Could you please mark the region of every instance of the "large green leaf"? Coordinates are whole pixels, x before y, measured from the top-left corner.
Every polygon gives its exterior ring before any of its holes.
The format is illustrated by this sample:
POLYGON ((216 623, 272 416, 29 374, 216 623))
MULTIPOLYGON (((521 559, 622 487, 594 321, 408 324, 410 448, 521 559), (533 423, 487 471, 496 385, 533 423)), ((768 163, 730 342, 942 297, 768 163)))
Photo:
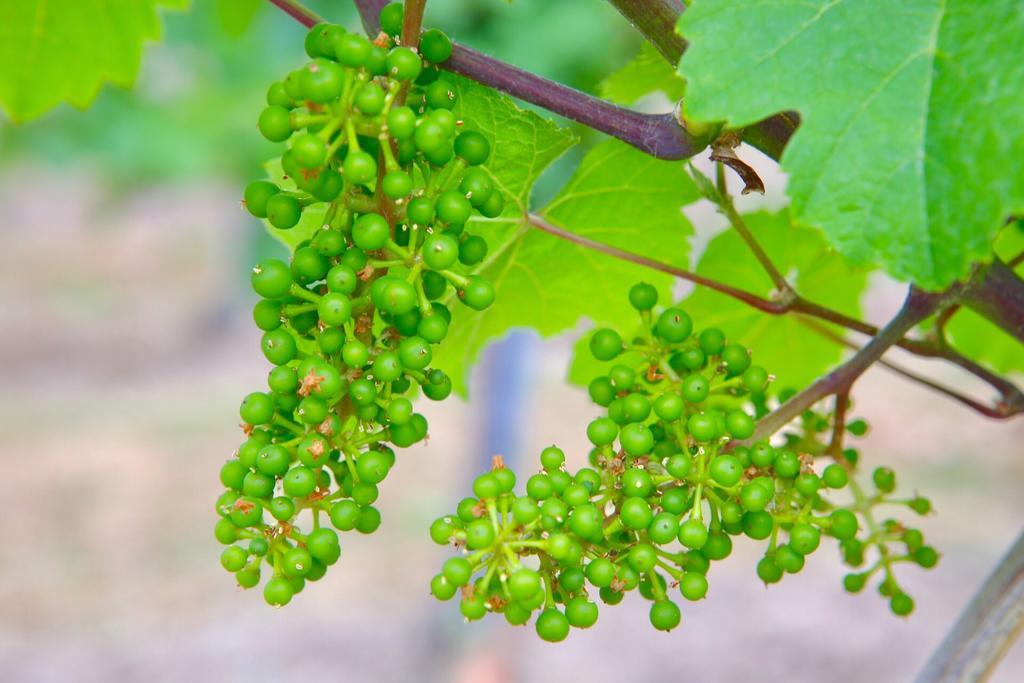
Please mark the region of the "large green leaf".
POLYGON ((672 102, 682 99, 685 88, 685 82, 676 71, 649 42, 644 42, 636 56, 622 68, 608 76, 598 87, 598 91, 601 96, 614 102, 625 105, 632 104, 644 96, 656 92, 661 92, 672 102))
POLYGON ((55 1, 51 0, 11 0, 0 4, 0 105, 15 122, 21 122, 38 116, 65 100, 80 109, 89 106, 103 83, 108 81, 123 87, 131 87, 139 70, 143 41, 160 38, 160 24, 157 7, 163 5, 181 9, 188 5, 187 0, 138 0, 115 2, 96 0, 55 1))
MULTIPOLYGON (((452 374, 456 385, 464 390, 464 371, 474 360, 485 343, 518 327, 530 327, 546 337, 573 328, 584 316, 602 324, 625 325, 635 317, 625 298, 630 284, 643 278, 659 286, 666 295, 671 281, 668 277, 557 238, 528 226, 521 216, 505 218, 500 239, 492 243, 492 251, 481 272, 495 284, 497 295, 495 306, 480 314, 458 314, 448 337, 454 342, 445 345, 439 364, 452 374)), ((544 219, 575 234, 679 265, 685 265, 692 228, 680 208, 698 199, 697 191, 679 163, 656 160, 614 139, 598 145, 587 155, 563 190, 541 213, 544 219)), ((495 224, 489 223, 478 228, 483 235, 495 224)))
POLYGON ((796 223, 822 227, 832 243, 855 262, 879 264, 895 277, 935 290, 968 273, 971 262, 990 257, 993 237, 1008 214, 1024 210, 1024 135, 1020 135, 1024 70, 1018 47, 1024 31, 1024 5, 1018 0, 778 0, 696 0, 681 17, 680 30, 690 43, 679 68, 688 82, 686 108, 689 118, 743 126, 784 110, 799 110, 803 121, 782 156, 796 223))
MULTIPOLYGON (((763 366, 777 377, 777 386, 798 388, 819 376, 840 359, 842 347, 809 328, 794 315, 774 316, 759 311, 735 299, 699 286, 681 305, 692 316, 698 329, 714 326, 722 328, 730 339, 748 346, 753 352, 754 362, 763 366)), ((865 273, 850 268, 842 256, 828 248, 819 231, 791 226, 787 210, 776 213, 758 212, 745 217, 750 228, 779 270, 786 275, 798 290, 809 299, 852 316, 859 314, 859 300, 866 284, 865 273)), ((714 238, 708 245, 697 266, 698 273, 766 297, 773 291, 773 283, 735 231, 729 230, 714 238)))

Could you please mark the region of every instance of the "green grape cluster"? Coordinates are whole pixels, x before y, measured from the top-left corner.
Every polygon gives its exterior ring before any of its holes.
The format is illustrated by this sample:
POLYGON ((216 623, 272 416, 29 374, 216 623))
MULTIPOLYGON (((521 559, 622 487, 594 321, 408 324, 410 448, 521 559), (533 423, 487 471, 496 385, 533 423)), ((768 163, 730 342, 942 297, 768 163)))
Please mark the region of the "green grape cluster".
MULTIPOLYGON (((460 549, 431 580, 431 593, 442 601, 461 595, 461 614, 470 621, 498 611, 513 625, 525 624, 536 611, 535 629, 542 639, 554 642, 566 639, 571 627, 586 628, 596 623, 600 603, 615 605, 634 589, 651 602, 649 617, 654 628, 669 631, 680 624, 681 612, 674 593, 691 602, 706 597, 710 567, 731 554, 735 537, 745 536, 768 544, 755 572, 766 585, 780 581, 785 574, 799 572, 826 535, 838 540, 846 562, 860 567, 866 551, 875 547, 881 557, 869 570, 846 578, 848 590, 880 570, 894 613, 908 614, 913 603, 894 581, 892 564, 909 559, 928 568, 938 557, 917 532, 889 521, 876 525, 872 509, 888 502, 895 483, 890 469, 879 469, 873 477, 880 493, 868 499, 850 476, 856 458, 850 453, 816 473, 813 456, 826 454, 821 438, 830 417, 810 413, 775 445, 764 440, 740 446, 755 433, 755 419, 769 410, 771 374, 751 362, 751 353, 713 327, 696 334, 687 312, 673 306, 656 313, 657 290, 640 283, 629 291, 629 300, 641 317, 642 333, 628 341, 612 329, 598 329, 588 340, 593 357, 613 364, 589 384, 589 396, 604 413, 588 424, 589 466, 568 472, 563 451, 551 445, 540 454, 541 470, 527 479, 524 494, 515 494, 516 476, 500 462, 473 482, 473 496, 461 500, 455 513, 435 520, 429 532, 435 542, 460 549), (852 488, 855 500, 846 506, 831 501, 833 494, 852 488), (894 555, 891 544, 904 543, 906 555, 894 555)), ((927 513, 927 501, 916 499, 911 508, 927 513)))
MULTIPOLYGON (((270 569, 263 596, 270 605, 284 605, 309 581, 318 580, 341 555, 338 530, 370 533, 380 525, 380 513, 372 506, 396 457, 392 447, 407 447, 427 437, 428 423, 409 400, 417 390, 431 400, 444 400, 453 389, 448 375, 432 366, 433 346, 447 338, 453 298, 475 312, 488 308, 496 295, 489 281, 468 271, 487 255, 484 239, 464 233, 465 224, 476 213, 494 217, 502 212, 503 197, 481 166, 490 154, 490 143, 481 133, 464 129, 452 112, 456 91, 427 62, 441 62, 451 54, 451 43, 440 31, 425 32, 422 54, 382 34, 375 42, 334 25, 319 24, 310 31, 304 45, 311 61, 270 86, 257 127, 268 140, 289 143, 282 156, 284 182, 255 181, 244 190, 247 211, 283 230, 292 229, 313 204, 324 210, 322 226, 294 250, 290 263, 269 258, 252 269, 251 285, 261 298, 252 311, 265 357, 272 365, 265 390, 248 394, 239 410, 247 439, 219 473, 226 490, 217 501, 216 539, 227 546, 220 561, 245 589, 259 584, 264 562, 270 569)), ((395 6, 387 6, 381 18, 385 27, 395 28, 395 6)))

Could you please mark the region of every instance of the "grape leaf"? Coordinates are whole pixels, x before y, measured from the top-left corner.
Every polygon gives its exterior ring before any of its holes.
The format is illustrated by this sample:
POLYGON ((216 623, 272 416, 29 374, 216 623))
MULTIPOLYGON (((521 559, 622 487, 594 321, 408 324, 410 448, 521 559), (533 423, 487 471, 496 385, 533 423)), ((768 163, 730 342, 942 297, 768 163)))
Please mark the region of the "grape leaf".
MULTIPOLYGON (((570 329, 585 316, 601 324, 620 325, 636 316, 625 300, 629 285, 642 278, 653 283, 667 294, 671 278, 557 238, 531 227, 524 220, 524 206, 519 206, 520 216, 505 218, 504 230, 480 272, 494 283, 498 294, 495 305, 483 313, 463 313, 455 317, 449 337, 459 343, 446 345, 434 360, 450 374, 459 390, 465 392, 465 369, 475 360, 484 344, 516 327, 532 327, 545 337, 570 329)), ((680 209, 699 197, 680 163, 656 160, 616 140, 608 140, 590 151, 562 190, 541 213, 542 218, 573 233, 679 265, 685 265, 692 228, 680 209)), ((478 231, 485 234, 495 223, 480 223, 478 231)))
POLYGON ((623 105, 633 104, 643 96, 656 92, 664 93, 670 101, 675 102, 682 98, 685 90, 685 82, 676 71, 649 42, 644 42, 636 56, 622 68, 611 74, 598 85, 598 92, 601 97, 623 105))
MULTIPOLYGON (((729 339, 743 344, 752 350, 754 363, 761 365, 778 378, 776 386, 799 388, 821 375, 841 358, 842 347, 810 329, 795 316, 773 316, 759 311, 733 298, 700 286, 680 304, 694 319, 696 329, 714 326, 721 327, 729 339)), ((787 210, 776 213, 759 212, 745 216, 746 222, 779 270, 787 276, 797 289, 811 300, 853 316, 859 314, 859 299, 866 285, 866 273, 850 267, 842 256, 827 247, 819 230, 791 226, 787 210)), ((735 231, 727 230, 710 241, 696 268, 698 273, 741 288, 755 294, 767 297, 773 289, 773 283, 735 231)))
POLYGON ((188 0, 142 0, 112 3, 87 0, 72 2, 55 2, 44 0, 18 0, 0 3, 0 105, 15 122, 23 122, 36 117, 65 100, 78 108, 86 108, 95 97, 102 83, 108 81, 123 87, 131 87, 139 70, 143 41, 160 38, 160 24, 157 7, 161 5, 184 10, 188 0))
POLYGON ((928 289, 938 289, 967 274, 973 261, 991 257, 993 238, 1007 215, 1024 210, 1024 136, 1019 135, 1020 94, 1024 89, 1024 64, 1015 48, 1024 29, 1024 10, 1018 0, 920 0, 914 3, 885 0, 697 0, 681 17, 679 28, 690 44, 679 66, 687 82, 686 116, 702 121, 727 121, 730 126, 744 126, 784 110, 799 110, 803 121, 782 156, 796 224, 820 226, 834 246, 857 264, 878 264, 899 280, 911 280, 928 289))

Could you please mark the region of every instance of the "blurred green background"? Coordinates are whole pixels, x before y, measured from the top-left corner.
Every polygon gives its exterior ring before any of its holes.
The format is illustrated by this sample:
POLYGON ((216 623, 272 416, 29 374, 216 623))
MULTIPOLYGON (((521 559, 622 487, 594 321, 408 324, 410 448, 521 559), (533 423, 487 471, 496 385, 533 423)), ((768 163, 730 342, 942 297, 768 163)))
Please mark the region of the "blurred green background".
MULTIPOLYGON (((248 268, 258 255, 281 250, 238 205, 242 187, 276 151, 254 131, 267 85, 302 61, 302 27, 262 0, 195 0, 191 12, 165 14, 165 41, 147 47, 142 72, 132 92, 105 86, 90 110, 58 109, 20 128, 0 122, 0 231, 0 307, 7 325, 0 339, 0 457, 7 480, 0 552, 0 681, 291 681, 317 677, 347 681, 592 681, 897 681, 916 671, 989 568, 1019 530, 1022 424, 995 425, 876 369, 858 386, 859 412, 875 425, 864 444, 866 457, 895 466, 905 487, 930 495, 938 511, 921 525, 946 556, 936 571, 904 574, 919 607, 910 621, 891 618, 883 600, 842 594, 838 558, 823 551, 801 575, 767 591, 753 577, 758 548, 744 542, 714 575, 708 601, 684 606, 683 627, 669 635, 651 632, 642 600, 604 610, 597 627, 553 648, 495 618, 467 627, 453 604, 436 604, 426 587, 447 553, 429 542, 426 525, 462 497, 473 474, 489 460, 486 412, 493 397, 509 391, 506 363, 515 356, 519 405, 503 428, 517 436, 508 457, 531 462, 542 446, 558 441, 580 463, 585 452, 582 425, 593 415, 584 395, 563 383, 572 337, 542 343, 528 335, 488 353, 473 376, 471 404, 454 399, 426 407, 432 425, 430 444, 403 452, 380 497, 384 526, 372 537, 345 536, 341 564, 284 610, 269 610, 256 593, 241 593, 220 567, 212 529, 218 467, 240 442, 236 404, 267 372, 249 316, 248 268)), ((625 20, 601 0, 431 0, 426 19, 467 45, 586 91, 634 54, 640 42, 625 20)), ((878 321, 897 307, 902 288, 879 280, 865 302, 869 317, 878 321)), ((321 15, 355 28, 355 14, 347 0, 310 3, 321 15)), ((580 156, 574 151, 543 177, 538 195, 553 194, 580 156)), ((1006 682, 1024 679, 1024 658, 1017 648, 993 680, 1006 682)), ((759 160, 771 188, 768 204, 782 202, 783 176, 759 160)), ((703 235, 722 226, 710 210, 691 215, 703 235)), ((581 129, 585 145, 597 138, 581 129)))

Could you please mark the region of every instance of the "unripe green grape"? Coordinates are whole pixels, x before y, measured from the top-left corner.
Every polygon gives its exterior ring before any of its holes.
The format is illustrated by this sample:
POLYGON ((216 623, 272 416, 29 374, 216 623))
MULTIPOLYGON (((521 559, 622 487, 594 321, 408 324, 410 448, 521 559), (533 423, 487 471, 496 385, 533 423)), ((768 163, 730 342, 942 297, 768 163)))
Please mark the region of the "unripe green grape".
POLYGON ((335 292, 330 292, 322 296, 318 304, 318 315, 324 324, 332 326, 339 326, 343 325, 351 319, 351 303, 346 295, 335 292))
POLYGON ((399 140, 404 140, 412 137, 416 130, 416 124, 417 118, 414 112, 408 106, 396 106, 391 109, 387 116, 387 124, 388 132, 395 138, 399 140))
POLYGON ((488 307, 493 303, 495 296, 493 285, 486 279, 480 276, 473 275, 469 277, 467 285, 459 290, 459 297, 460 301, 473 310, 482 311, 488 307))
POLYGON ((459 184, 459 192, 468 198, 472 206, 476 208, 480 208, 494 192, 494 185, 486 171, 478 168, 471 168, 467 170, 459 184))
POLYGON ((246 552, 240 546, 232 546, 227 548, 222 552, 220 560, 224 569, 232 573, 237 572, 245 567, 248 557, 246 552))
POLYGON ((618 427, 610 418, 598 418, 591 422, 587 428, 587 435, 590 441, 596 446, 602 446, 611 444, 615 439, 618 433, 618 427))
POLYGON ((274 82, 268 88, 266 96, 266 103, 271 106, 279 106, 288 109, 293 108, 295 104, 287 92, 282 82, 274 82))
POLYGON ((726 369, 730 376, 741 375, 750 365, 751 361, 750 356, 746 348, 738 344, 729 344, 724 347, 721 353, 721 357, 726 369))
POLYGON ((466 541, 467 547, 471 550, 480 550, 491 546, 495 538, 495 532, 489 519, 477 519, 466 526, 466 541))
POLYGON ((655 326, 655 332, 658 336, 667 341, 673 343, 678 343, 684 341, 690 334, 693 328, 692 321, 688 315, 682 310, 673 308, 669 308, 662 312, 655 326))
POLYGON ((805 562, 804 556, 788 545, 781 545, 776 549, 775 558, 775 562, 784 572, 792 574, 797 573, 803 569, 805 562))
POLYGON ((333 41, 344 32, 343 28, 339 26, 327 23, 318 23, 310 29, 306 36, 304 43, 304 47, 308 57, 315 58, 324 56, 333 57, 333 41))
POLYGON ((303 168, 310 169, 316 168, 322 165, 326 158, 326 144, 316 135, 308 133, 303 133, 292 137, 291 143, 291 150, 295 159, 303 168))
POLYGON ((421 318, 417 325, 416 334, 423 338, 430 343, 437 343, 443 340, 447 336, 449 323, 439 313, 421 318))
POLYGON ((255 425, 260 425, 269 423, 273 416, 275 409, 275 404, 273 399, 269 394, 261 392, 253 392, 246 396, 240 407, 240 417, 246 424, 255 425))
POLYGON ((752 394, 762 393, 769 380, 769 376, 766 370, 759 366, 752 366, 743 372, 742 379, 743 386, 752 394))
POLYGON ((685 406, 681 397, 677 394, 669 392, 660 396, 654 401, 653 406, 654 411, 659 418, 667 422, 672 422, 678 419, 682 414, 685 406))
POLYGON ((330 102, 337 99, 341 95, 344 82, 343 70, 335 63, 328 59, 315 59, 300 72, 299 85, 305 99, 321 104, 330 102))
POLYGON ((766 555, 757 563, 756 571, 759 578, 767 585, 779 582, 783 576, 783 570, 776 564, 774 556, 766 555))
POLYGON ((679 607, 673 602, 669 600, 659 600, 654 602, 651 606, 649 614, 649 619, 652 625, 657 629, 663 631, 670 631, 678 626, 681 621, 681 613, 679 607))
POLYGON ((750 450, 750 459, 752 464, 756 467, 767 467, 772 465, 776 457, 776 450, 766 441, 760 441, 752 446, 750 450))
POLYGON ((447 35, 438 29, 432 28, 424 32, 420 39, 420 50, 426 60, 432 63, 436 64, 444 62, 451 56, 453 47, 451 42, 447 35))
POLYGON ((272 197, 280 192, 280 188, 274 183, 267 181, 254 181, 247 186, 244 193, 244 203, 248 211, 254 216, 260 218, 267 218, 267 201, 272 197))
POLYGON ((482 216, 489 218, 495 218, 501 215, 504 209, 505 201, 500 190, 495 189, 482 204, 477 207, 482 216))
POLYGON ((740 501, 744 509, 753 512, 759 512, 766 508, 772 497, 772 492, 768 491, 765 487, 753 482, 749 482, 742 487, 740 494, 740 501))
MULTIPOLYGON (((341 555, 341 547, 338 543, 338 535, 333 529, 325 528, 312 529, 306 539, 306 549, 313 558, 327 564, 334 564, 341 555)), ((306 578, 309 579, 309 571, 306 571, 306 578)))
MULTIPOLYGON (((343 179, 340 173, 330 168, 325 168, 320 170, 320 182, 311 192, 316 199, 326 202, 330 202, 336 199, 340 195, 344 185, 343 179)), ((329 254, 325 253, 325 255, 335 255, 340 254, 343 249, 343 242, 338 249, 329 254)), ((329 234, 340 235, 337 231, 323 231, 329 234)), ((318 250, 324 253, 322 248, 318 246, 318 250)))
POLYGON ((755 540, 762 540, 771 535, 774 525, 772 517, 768 512, 762 511, 751 511, 744 513, 742 522, 744 533, 749 537, 755 540))
POLYGON ((330 268, 330 261, 316 250, 309 246, 304 246, 297 249, 294 254, 291 265, 291 271, 293 279, 300 284, 308 284, 323 279, 330 268))
POLYGON ((654 517, 647 530, 649 538, 655 543, 659 545, 664 545, 676 540, 679 530, 679 522, 676 516, 668 512, 662 512, 654 517))
POLYGON ((688 433, 694 437, 697 441, 708 442, 715 442, 723 436, 724 429, 711 413, 697 413, 690 416, 687 422, 686 428, 688 433))
POLYGON ((399 345, 398 351, 400 359, 404 367, 414 370, 422 370, 427 367, 432 359, 432 352, 429 344, 421 338, 414 336, 402 340, 399 345))
POLYGON ((618 333, 610 329, 599 329, 591 337, 589 344, 590 350, 593 356, 599 360, 604 361, 612 360, 620 354, 622 350, 622 339, 618 333))
POLYGON ((219 478, 221 482, 226 488, 241 491, 245 475, 248 473, 248 468, 237 460, 232 460, 225 463, 222 467, 219 473, 219 478))
POLYGON ((256 458, 256 466, 261 473, 273 477, 278 477, 283 475, 289 468, 291 461, 291 454, 282 446, 275 444, 270 444, 263 447, 259 452, 256 458))
POLYGON ((351 33, 345 33, 337 37, 334 42, 335 57, 339 63, 347 67, 356 68, 363 66, 369 57, 372 47, 370 41, 362 35, 351 33))
POLYGON ((691 518, 682 524, 679 529, 678 539, 680 543, 688 548, 695 550, 699 550, 707 542, 709 534, 708 529, 701 520, 691 518))
POLYGON ((447 601, 454 597, 458 591, 458 586, 450 580, 447 576, 442 573, 434 576, 431 581, 430 586, 430 592, 438 599, 442 601, 447 601))
POLYGON ((460 242, 459 249, 459 261, 465 265, 472 266, 482 262, 486 255, 488 247, 486 241, 481 237, 477 235, 471 235, 460 242))
POLYGON ((281 142, 289 138, 292 132, 291 123, 291 113, 283 107, 277 106, 268 106, 260 114, 257 125, 260 132, 265 138, 272 142, 281 142))
POLYGON ((363 534, 370 534, 377 530, 381 523, 381 515, 378 509, 368 505, 361 509, 359 519, 356 526, 356 531, 363 534))
POLYGON ((803 523, 798 523, 793 526, 789 534, 789 545, 793 550, 802 555, 806 555, 811 553, 816 550, 820 542, 820 532, 816 527, 803 523))
POLYGON ((342 172, 344 179, 351 184, 360 185, 368 184, 376 178, 377 172, 377 167, 376 160, 369 154, 360 150, 350 149, 343 163, 342 172))
POLYGON ((682 397, 687 401, 691 403, 700 403, 708 396, 710 389, 707 379, 698 373, 687 377, 682 381, 681 388, 682 397))
POLYGON ((839 540, 844 541, 855 537, 859 526, 857 518, 855 514, 849 510, 841 508, 833 511, 830 515, 831 525, 829 529, 830 534, 839 540))
POLYGON ((357 247, 366 251, 373 251, 384 246, 390 236, 390 227, 387 220, 381 215, 374 213, 369 213, 361 215, 355 222, 352 229, 352 238, 357 247))
POLYGON ((449 82, 443 79, 436 80, 427 87, 425 93, 425 99, 427 106, 433 109, 452 109, 455 103, 456 96, 453 88, 449 82))
POLYGON ((295 197, 279 193, 272 196, 267 200, 266 207, 267 219, 275 228, 286 230, 295 226, 300 220, 302 209, 300 203, 295 197))
POLYGON ((402 81, 410 81, 415 80, 420 73, 422 68, 422 62, 419 56, 412 50, 406 47, 396 47, 388 53, 386 64, 390 75, 397 80, 402 81))
POLYGON ((622 449, 628 454, 634 456, 640 456, 649 453, 653 447, 654 443, 654 438, 649 429, 642 424, 637 423, 628 424, 621 430, 619 438, 622 449))
POLYGON ((259 500, 252 496, 245 496, 238 499, 232 507, 229 516, 232 523, 236 526, 242 528, 253 526, 259 523, 262 519, 263 511, 263 507, 259 500))
POLYGON ((492 499, 497 497, 500 492, 500 486, 496 477, 490 471, 477 477, 473 483, 473 492, 476 497, 482 499, 492 499))
POLYGON ((291 498, 280 496, 272 499, 269 504, 268 509, 272 516, 279 521, 288 521, 295 515, 295 506, 291 498))
POLYGON ((725 345, 725 336, 722 330, 718 328, 707 328, 700 333, 699 338, 699 344, 702 352, 708 356, 714 356, 721 353, 725 345))
POLYGON ((484 163, 490 155, 490 144, 487 139, 483 135, 476 131, 464 131, 457 136, 454 143, 454 150, 456 155, 463 159, 472 166, 477 166, 484 163))
POLYGON ((435 209, 438 218, 446 223, 463 225, 469 218, 472 211, 472 207, 469 201, 461 194, 455 190, 448 190, 440 194, 436 200, 435 209))
POLYGON ((561 642, 567 637, 570 629, 570 624, 568 618, 556 608, 547 608, 541 612, 536 621, 535 628, 537 633, 540 638, 548 642, 561 642))
POLYGON ((902 592, 897 592, 892 597, 890 601, 890 608, 893 613, 898 616, 907 616, 914 610, 914 601, 910 596, 902 592))
POLYGON ((642 498, 633 497, 625 499, 622 503, 619 514, 621 521, 626 528, 636 530, 645 529, 650 526, 653 519, 653 513, 649 504, 642 498))
POLYGON ((638 311, 646 311, 652 309, 656 304, 658 300, 658 295, 657 291, 652 285, 645 283, 637 283, 631 287, 628 297, 631 305, 638 311))
POLYGON ((568 523, 569 529, 580 538, 589 539, 600 533, 602 526, 602 515, 595 506, 588 504, 583 504, 573 509, 569 516, 568 523))
POLYGON ((294 590, 290 582, 284 577, 279 577, 275 576, 268 581, 264 588, 264 597, 267 603, 273 606, 283 606, 289 603, 294 595, 294 590))
POLYGON ((773 468, 776 474, 781 478, 787 479, 796 477, 800 473, 801 464, 798 456, 791 451, 783 451, 776 454, 773 464, 773 468))
POLYGON ((385 94, 382 88, 374 82, 369 82, 360 87, 356 93, 354 99, 354 105, 364 114, 370 116, 375 116, 379 114, 383 111, 385 104, 385 94))
POLYGON ((708 581, 704 574, 693 572, 687 572, 680 578, 679 585, 680 591, 684 598, 690 601, 696 601, 702 599, 706 596, 708 589, 708 581))
POLYGON ((410 283, 392 276, 387 276, 376 281, 375 285, 379 286, 378 295, 373 298, 376 305, 382 310, 390 314, 400 315, 410 311, 416 306, 417 296, 414 288, 410 283))
POLYGON ((737 439, 745 439, 749 437, 753 434, 755 426, 753 419, 741 410, 735 410, 729 412, 726 416, 726 427, 731 436, 737 439))
POLYGON ((914 561, 920 566, 927 569, 933 567, 938 563, 939 557, 938 552, 930 546, 922 546, 915 551, 913 555, 914 561))
POLYGON ((534 570, 526 568, 520 568, 509 576, 507 583, 510 594, 514 600, 521 602, 527 602, 535 597, 542 588, 542 583, 540 575, 534 570))
POLYGON ((623 494, 628 497, 636 497, 645 498, 649 496, 654 488, 654 484, 650 476, 646 470, 637 468, 629 468, 621 475, 621 483, 623 494))
POLYGON ((718 455, 711 462, 709 468, 709 472, 712 478, 720 485, 726 487, 731 487, 737 484, 743 476, 743 468, 740 462, 735 456, 729 455, 718 455))
POLYGON ((889 493, 895 489, 896 485, 895 474, 893 470, 887 467, 877 467, 872 474, 872 480, 880 492, 889 493))
POLYGON ((681 480, 686 479, 690 474, 692 470, 692 462, 690 457, 685 454, 677 454, 670 457, 666 463, 666 470, 674 477, 681 480))
POLYGON ((392 2, 387 4, 380 10, 379 21, 381 30, 386 34, 393 37, 401 35, 404 18, 404 6, 402 2, 392 2))
POLYGON ((266 498, 272 495, 274 490, 275 480, 273 476, 269 476, 261 472, 256 472, 250 471, 245 476, 243 482, 242 493, 253 498, 266 498))
POLYGON ((425 264, 435 270, 443 270, 449 268, 457 262, 459 253, 459 243, 453 236, 436 233, 427 237, 424 241, 422 249, 422 256, 425 264))
POLYGON ((238 531, 238 527, 231 522, 229 518, 220 518, 217 522, 214 528, 214 536, 219 543, 226 545, 233 543, 237 540, 238 531))
POLYGON ((288 330, 281 328, 272 331, 266 332, 261 339, 261 348, 268 361, 275 365, 283 365, 296 358, 297 350, 295 339, 288 330))
POLYGON ((313 471, 302 465, 291 468, 283 478, 283 489, 285 494, 297 498, 303 498, 309 495, 316 489, 317 483, 317 478, 313 471))
POLYGON ((399 199, 408 195, 413 190, 413 181, 409 174, 400 170, 396 170, 387 173, 383 178, 381 188, 385 195, 392 199, 399 199))

